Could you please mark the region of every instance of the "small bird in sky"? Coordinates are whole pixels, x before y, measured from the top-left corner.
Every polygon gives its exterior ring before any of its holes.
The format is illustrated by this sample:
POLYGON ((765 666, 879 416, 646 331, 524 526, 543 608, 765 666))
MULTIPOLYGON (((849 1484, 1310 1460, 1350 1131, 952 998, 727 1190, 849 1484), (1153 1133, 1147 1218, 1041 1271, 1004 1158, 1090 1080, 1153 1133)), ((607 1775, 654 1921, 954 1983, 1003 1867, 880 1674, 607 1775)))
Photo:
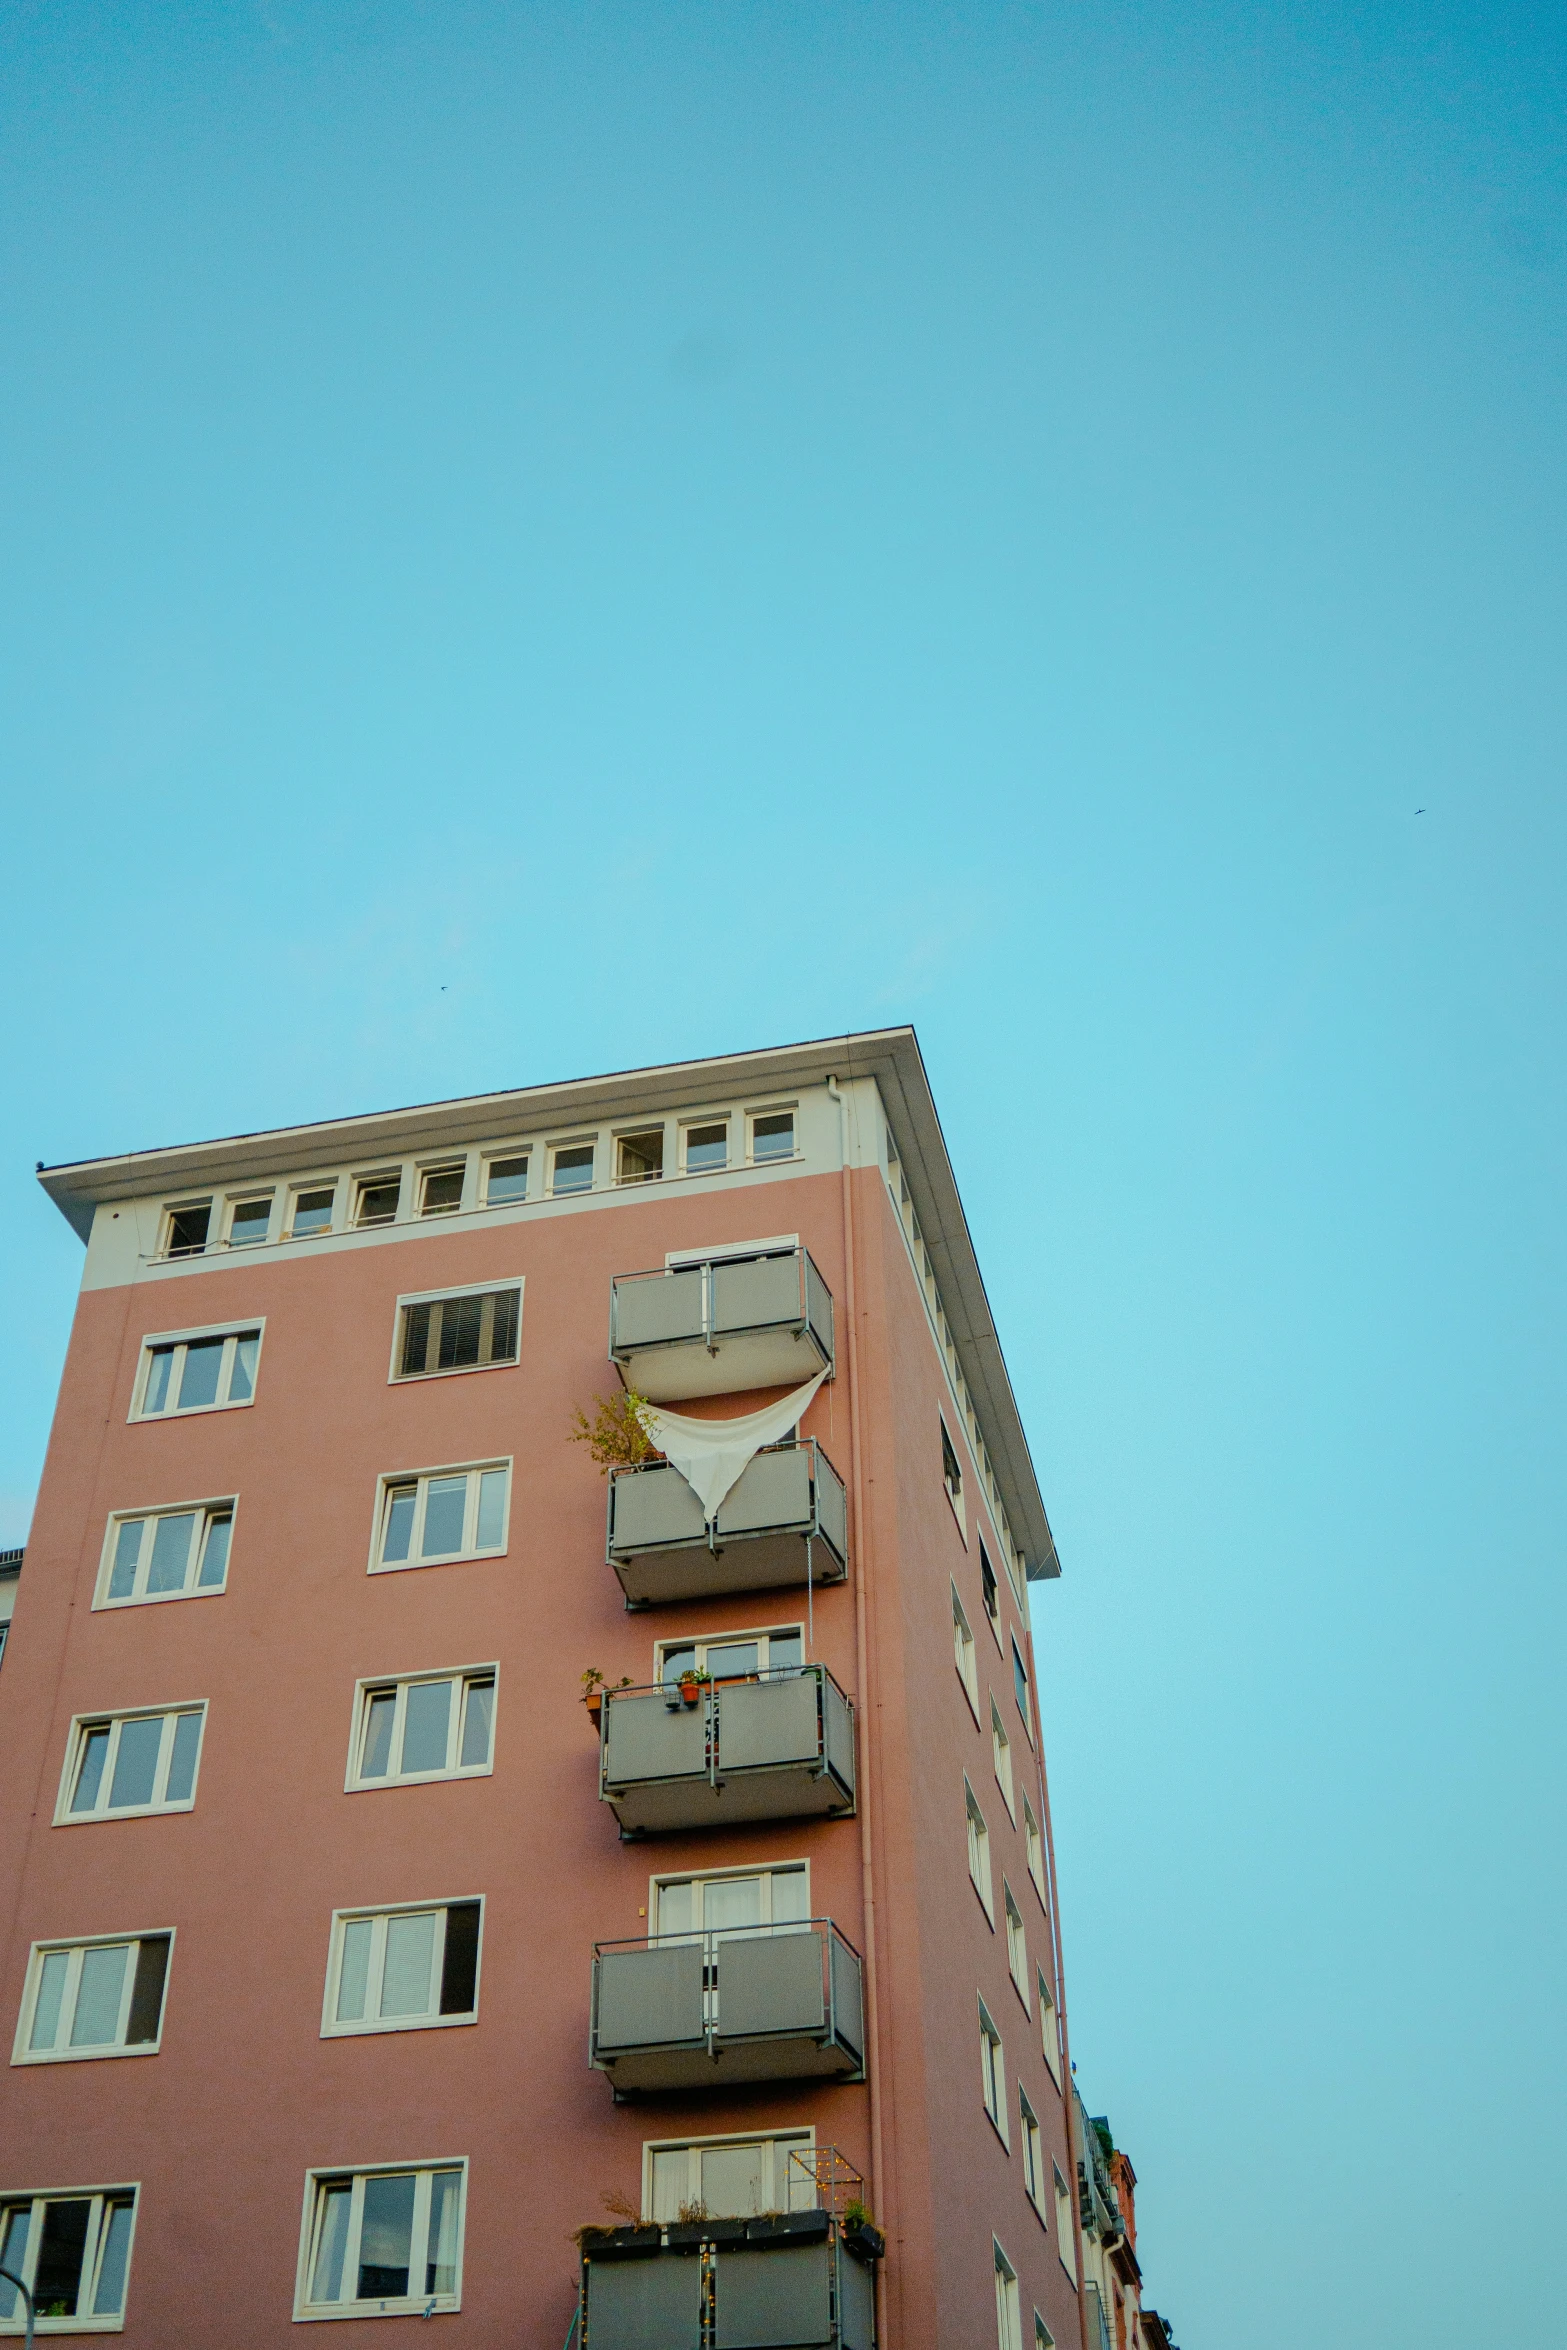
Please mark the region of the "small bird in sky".
POLYGON ((1426 812, 1424 807, 1415 809, 1414 814, 1417 816, 1424 814, 1426 812))

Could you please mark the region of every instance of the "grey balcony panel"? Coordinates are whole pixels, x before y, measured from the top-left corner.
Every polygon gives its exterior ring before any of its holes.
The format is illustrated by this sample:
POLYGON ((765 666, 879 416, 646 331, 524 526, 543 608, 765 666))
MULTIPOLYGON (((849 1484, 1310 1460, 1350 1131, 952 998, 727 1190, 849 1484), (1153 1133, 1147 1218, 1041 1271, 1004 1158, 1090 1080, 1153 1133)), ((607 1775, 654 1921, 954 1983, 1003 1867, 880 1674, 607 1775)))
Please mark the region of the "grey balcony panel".
POLYGON ((712 1318, 715 1338, 802 1320, 801 1259, 792 1251, 785 1255, 714 1263, 712 1270, 712 1318))
POLYGON ((594 2049, 596 2054, 610 2056, 622 2051, 704 2042, 703 1951, 699 1943, 605 1951, 596 1958, 594 2049))
POLYGON ((715 2350, 812 2350, 832 2343, 832 2271, 836 2248, 829 2242, 771 2248, 723 2247, 715 2257, 715 2350))
POLYGON ((610 1479, 610 1548, 613 1555, 627 1555, 661 1548, 674 1543, 706 1542, 705 1526, 700 1500, 678 1470, 668 1465, 655 1465, 610 1479))
POLYGON ((772 2034, 815 2034, 826 2030, 822 1936, 820 1929, 721 1941, 717 1954, 717 2036, 722 2043, 772 2034))
POLYGON ((753 1458, 721 1506, 711 1543, 697 1498, 678 1471, 665 1464, 613 1473, 609 1488, 608 1555, 632 1606, 815 1581, 825 1583, 842 1580, 847 1568, 846 1516, 842 1483, 814 1440, 767 1449, 753 1458))
POLYGON ((758 1452, 719 1508, 716 1529, 719 1540, 773 1530, 809 1528, 813 1519, 811 1492, 812 1453, 802 1446, 758 1452))
POLYGON ((831 1294, 812 1260, 806 1255, 806 1307, 808 1324, 825 1356, 831 1361, 834 1353, 833 1303, 831 1294))
POLYGON ((793 1763, 816 1764, 820 1751, 819 1706, 820 1676, 810 1671, 794 1678, 721 1686, 717 1694, 719 1730, 719 1769, 723 1772, 793 1763))
POLYGON ((818 1520, 822 1534, 835 1550, 840 1561, 847 1562, 848 1551, 846 1490, 831 1464, 819 1450, 817 1456, 816 1497, 818 1520))
POLYGON ((839 2350, 875 2350, 875 2288, 874 2271, 846 2253, 841 2253, 838 2262, 838 2298, 839 2350))
POLYGON ((612 1289, 613 1351, 702 1339, 704 1332, 704 1273, 699 1265, 658 1277, 617 1281, 612 1289))
POLYGON ((663 2256, 632 2261, 587 2263, 584 2350, 702 2350, 701 2263, 696 2259, 663 2256))
POLYGON ((823 1685, 824 1717, 824 1756, 830 1772, 852 1799, 856 1789, 853 1713, 848 1701, 830 1678, 823 1685))
POLYGON ((863 1990, 860 1961, 850 1948, 834 1935, 829 1947, 834 2029, 837 2037, 848 2044, 857 2059, 862 2063, 864 2053, 863 1990))
POLYGON ((656 1692, 615 1698, 604 1707, 604 1778, 606 1786, 706 1775, 707 1765, 706 1715, 703 1705, 671 1711, 665 1695, 656 1692))

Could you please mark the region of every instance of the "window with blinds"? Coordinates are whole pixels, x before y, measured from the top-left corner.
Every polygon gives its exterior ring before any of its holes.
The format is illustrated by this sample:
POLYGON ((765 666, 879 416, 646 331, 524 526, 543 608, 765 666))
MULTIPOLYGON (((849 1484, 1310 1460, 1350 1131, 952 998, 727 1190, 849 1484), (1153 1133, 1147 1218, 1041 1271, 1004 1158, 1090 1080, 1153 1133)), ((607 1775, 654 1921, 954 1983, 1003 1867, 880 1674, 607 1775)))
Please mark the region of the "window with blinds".
POLYGON ((407 1379, 514 1363, 518 1355, 521 1289, 519 1284, 491 1290, 400 1302, 394 1378, 407 1379))

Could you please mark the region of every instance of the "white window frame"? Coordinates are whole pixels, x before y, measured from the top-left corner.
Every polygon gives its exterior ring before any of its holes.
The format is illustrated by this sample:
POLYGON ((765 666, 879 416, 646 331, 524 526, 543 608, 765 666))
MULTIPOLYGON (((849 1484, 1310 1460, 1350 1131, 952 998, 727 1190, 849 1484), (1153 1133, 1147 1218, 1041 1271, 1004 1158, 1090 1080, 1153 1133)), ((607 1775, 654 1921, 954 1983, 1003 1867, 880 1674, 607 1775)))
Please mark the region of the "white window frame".
POLYGON ((1004 2048, 1001 2035, 981 1995, 978 2000, 982 2099, 984 2108, 1004 2147, 1010 2148, 1007 2106, 1004 2048))
POLYGON ((346 1792, 374 1792, 405 1786, 474 1779, 493 1775, 498 1712, 499 1664, 480 1662, 458 1667, 436 1668, 364 1677, 356 1682, 345 1788, 346 1792), (460 1755, 468 1689, 473 1682, 488 1680, 493 1684, 489 1759, 483 1764, 455 1764, 433 1771, 359 1776, 359 1766, 372 1698, 391 1688, 397 1691, 390 1752, 399 1751, 406 1714, 407 1690, 414 1685, 450 1680, 460 1685, 459 1700, 453 1710, 449 1730, 449 1751, 460 1755))
POLYGON ((763 1103, 747 1109, 744 1113, 746 1165, 768 1167, 790 1164, 801 1157, 799 1134, 799 1101, 794 1099, 772 1103, 763 1103), (757 1120, 787 1114, 792 1119, 792 1146, 789 1152, 758 1157, 755 1146, 755 1128, 757 1120))
POLYGON ((697 1180, 713 1177, 735 1171, 735 1161, 732 1111, 725 1110, 680 1118, 678 1125, 678 1171, 681 1176, 697 1180), (690 1138, 695 1131, 719 1126, 723 1127, 725 1155, 722 1165, 692 1168, 689 1164, 690 1138))
POLYGON ((258 1391, 267 1317, 255 1315, 208 1325, 143 1334, 127 1422, 156 1425, 213 1412, 252 1407, 258 1391), (183 1407, 173 1404, 153 1413, 142 1410, 156 1350, 172 1346, 177 1355, 170 1372, 169 1392, 177 1395, 184 1372, 184 1357, 177 1351, 193 1343, 217 1337, 226 1342, 220 1366, 217 1401, 183 1407), (229 1399, 238 1340, 255 1332, 256 1355, 250 1395, 229 1399))
POLYGON ((209 1253, 217 1242, 213 1226, 222 1222, 225 1204, 217 1193, 175 1197, 161 1204, 157 1258, 167 1262, 186 1262, 209 1253), (208 1211, 207 1235, 199 1247, 175 1250, 172 1245, 172 1227, 174 1218, 178 1215, 195 1211, 204 1205, 208 1211))
POLYGON ((780 1922, 790 1930, 812 1919, 810 1861, 804 1856, 720 1867, 662 1871, 650 1875, 648 1906, 649 1938, 685 1941, 711 1934, 730 1936, 756 1935, 771 1928, 771 1880, 778 1875, 803 1875, 806 1900, 801 1919, 780 1922), (714 1928, 701 1924, 664 1931, 658 1923, 663 1893, 670 1888, 683 1885, 704 1886, 728 1879, 765 1878, 769 1888, 762 1905, 770 1912, 755 1927, 714 1928))
POLYGON ((613 1188, 636 1191, 668 1177, 669 1133, 667 1119, 650 1118, 613 1129, 609 1139, 612 1156, 610 1181, 613 1188), (621 1154, 624 1145, 643 1137, 650 1137, 656 1133, 661 1137, 661 1166, 655 1175, 622 1174, 621 1169, 621 1154))
POLYGON ((1019 2080, 1018 2089, 1021 2152, 1025 2192, 1043 2224, 1049 2229, 1044 2202, 1044 2152, 1041 2125, 1024 2085, 1019 2080))
POLYGON ((963 1780, 965 1800, 968 1865, 970 1878, 993 1929, 994 1925, 993 1873, 988 1826, 966 1773, 963 1780))
POLYGON ((1059 2260, 1075 2287, 1078 2281, 1075 2241, 1073 2230, 1073 2211, 1070 2191, 1058 2165, 1052 2159, 1052 2167, 1056 2225, 1054 2233, 1059 2260))
POLYGON ((1016 1825, 1017 1815, 1009 1737, 992 1691, 990 1697, 992 1756, 995 1779, 1001 1792, 1010 1819, 1016 1825))
POLYGON ((378 1478, 368 1566, 369 1573, 396 1573, 507 1556, 510 1506, 514 1477, 514 1456, 498 1456, 464 1463, 444 1464, 434 1468, 384 1473, 378 1478), (456 1552, 422 1556, 416 1547, 423 1533, 429 1483, 458 1475, 470 1479, 464 1512, 464 1544, 456 1552), (412 1483, 416 1486, 415 1514, 410 1534, 410 1555, 405 1559, 387 1561, 380 1556, 387 1528, 391 1493, 412 1483), (500 1542, 479 1546, 476 1539, 482 1474, 503 1471, 507 1480, 500 1542))
POLYGON ((204 1750, 207 1700, 188 1700, 182 1702, 86 1713, 71 1718, 54 1824, 60 1826, 82 1826, 191 1811, 195 1805, 204 1750), (200 1720, 190 1795, 184 1799, 153 1801, 144 1805, 109 1808, 107 1800, 117 1764, 121 1731, 127 1722, 161 1717, 164 1726, 155 1773, 155 1786, 166 1784, 173 1757, 175 1725, 180 1717, 193 1714, 200 1720), (100 1783, 100 1802, 93 1810, 72 1811, 70 1801, 90 1732, 108 1726, 110 1736, 100 1783))
POLYGON ((417 1222, 438 1224, 462 1214, 472 1204, 472 1153, 465 1151, 451 1151, 416 1161, 413 1172, 415 1187, 411 1218, 417 1222), (431 1179, 454 1174, 460 1179, 457 1202, 446 1206, 430 1206, 426 1204, 426 1188, 431 1179))
POLYGON ((326 1239, 338 1231, 342 1224, 344 1177, 339 1173, 292 1180, 287 1185, 287 1218, 282 1237, 286 1241, 304 1244, 326 1239), (312 1231, 298 1232, 295 1227, 299 1204, 304 1195, 329 1191, 332 1196, 328 1222, 312 1231))
POLYGON ((159 2052, 173 1959, 174 1927, 163 1927, 85 1937, 60 1937, 31 1944, 11 2057, 12 2066, 66 2063, 154 2055, 159 2052), (47 1958, 66 1954, 69 1964, 60 2014, 62 2030, 74 2022, 83 1956, 90 1949, 130 1946, 114 2042, 36 2049, 29 2045, 47 1958), (128 2026, 141 1944, 163 1939, 168 1945, 157 2035, 150 2041, 127 2044, 123 2036, 128 2026))
POLYGON ((993 2237, 994 2265, 998 2335, 998 2350, 1023 2350, 1020 2291, 1017 2273, 999 2241, 993 2237))
POLYGON ((1022 1795, 1023 1823, 1028 1873, 1042 1908, 1048 1917, 1049 1905, 1045 1881, 1045 1860, 1042 1830, 1026 1788, 1022 1795))
POLYGON ((295 2323, 456 2312, 461 2308, 468 2191, 468 2157, 453 2156, 405 2161, 353 2163, 314 2166, 306 2174, 294 2309, 295 2323), (344 2178, 351 2180, 350 2216, 344 2255, 344 2276, 357 2269, 365 2182, 370 2178, 414 2175, 417 2182, 412 2227, 413 2242, 423 2244, 424 2264, 428 2261, 428 2226, 432 2178, 436 2172, 459 2172, 454 2290, 447 2294, 420 2293, 381 2300, 344 2300, 333 2303, 312 2303, 308 2297, 316 2246, 318 2214, 323 2207, 321 2187, 344 2178))
MULTIPOLYGON (((695 1651, 699 1669, 706 1671, 708 1655, 712 1650, 753 1643, 770 1656, 772 1640, 794 1638, 800 1643, 801 1657, 800 1671, 805 1669, 805 1624, 801 1622, 793 1624, 773 1624, 765 1627, 655 1641, 653 1677, 655 1687, 662 1687, 665 1661, 669 1654, 690 1649, 695 1651)), ((759 1663, 758 1672, 765 1673, 784 1668, 759 1663)))
POLYGON ((497 1276, 474 1283, 449 1285, 421 1292, 399 1294, 394 1302, 393 1332, 387 1384, 403 1387, 427 1381, 516 1370, 521 1362, 525 1278, 520 1274, 513 1276, 497 1276), (405 1310, 411 1307, 512 1290, 517 1292, 517 1352, 511 1357, 496 1361, 405 1373, 398 1370, 403 1348, 405 1310))
POLYGON ((350 1211, 348 1229, 355 1231, 387 1231, 405 1219, 405 1168, 400 1164, 354 1172, 350 1178, 350 1211), (362 1218, 363 1198, 368 1191, 394 1187, 397 1192, 392 1215, 367 1221, 362 1218))
POLYGON ((93 1611, 114 1610, 172 1601, 222 1596, 226 1589, 238 1509, 238 1495, 140 1508, 128 1508, 109 1515, 92 1605, 93 1611), (152 1592, 144 1588, 151 1565, 154 1539, 143 1533, 135 1583, 143 1587, 123 1597, 109 1596, 121 1526, 140 1521, 146 1528, 163 1519, 198 1514, 202 1521, 194 1539, 191 1578, 183 1588, 152 1592), (214 1522, 226 1517, 229 1524, 229 1549, 222 1581, 202 1585, 199 1580, 214 1522))
MULTIPOLYGON (((642 2212, 649 2223, 653 2211, 654 2155, 684 2151, 692 2158, 688 2176, 689 2194, 683 2199, 689 2203, 700 2200, 701 2173, 700 2156, 707 2149, 725 2146, 765 2145, 769 2150, 769 2189, 774 2198, 789 2190, 789 2157, 798 2150, 816 2150, 815 2126, 805 2125, 793 2128, 782 2127, 689 2137, 679 2136, 644 2141, 642 2153, 642 2212)), ((789 2208, 818 2208, 814 2189, 811 2203, 789 2208)), ((777 2200, 767 2208, 785 2208, 777 2200)))
POLYGON ((957 1442, 947 1422, 947 1414, 938 1406, 943 1444, 941 1454, 941 1482, 965 1548, 969 1546, 969 1534, 963 1494, 966 1480, 957 1442), (947 1456, 949 1451, 956 1468, 957 1482, 955 1488, 947 1473, 947 1456))
POLYGON ((526 1204, 536 1197, 535 1176, 540 1153, 535 1145, 526 1141, 515 1144, 487 1147, 480 1153, 480 1166, 482 1181, 482 1206, 497 1211, 512 1209, 526 1204), (493 1170, 497 1164, 511 1162, 520 1159, 527 1161, 527 1169, 524 1190, 518 1198, 504 1200, 491 1198, 490 1191, 493 1170))
POLYGON ((1034 2350, 1056 2350, 1056 2339, 1037 2308, 1033 2311, 1034 2325, 1034 2350))
MULTIPOLYGON (((34 2209, 19 2273, 29 2289, 35 2280, 43 2232, 42 2204, 86 2200, 91 2202, 82 2266, 83 2288, 79 2288, 79 2304, 84 2292, 89 2306, 97 2288, 105 2235, 104 2214, 109 2203, 130 2201, 131 2226, 125 2261, 125 2289, 119 2312, 98 2316, 38 2317, 35 2330, 37 2336, 123 2331, 134 2260, 136 2224, 139 2211, 141 2182, 128 2182, 112 2185, 101 2184, 39 2188, 0 2188, 0 2211, 30 2200, 34 2209)), ((0 2336, 24 2336, 26 2323, 23 2304, 13 2288, 13 2316, 0 2318, 0 2336)))
POLYGON ((1035 1740, 1032 1716, 1034 1701, 1032 1677, 1015 1631, 1010 1634, 1013 1674, 1013 1688, 1014 1702, 1022 1720, 1030 1746, 1034 1746, 1035 1740), (1017 1682, 1019 1670, 1029 1702, 1025 1705, 1018 1697, 1017 1682))
POLYGON ((1026 2013, 1032 2014, 1028 1984, 1028 1961, 1025 1930, 1022 1915, 1005 1874, 1003 1874, 1003 1903, 1009 1970, 1015 1988, 1026 2013))
POLYGON ((999 1593, 989 1549, 982 1533, 976 1528, 977 1545, 980 1556, 982 1611, 991 1629, 998 1651, 1004 1653, 999 1593), (988 1570, 990 1582, 996 1593, 996 1605, 993 1609, 987 1601, 985 1579, 988 1570))
POLYGON ((367 2036, 403 2031, 465 2027, 477 2023, 481 1989, 484 1933, 484 1895, 471 1894, 397 1904, 367 1905, 332 1912, 320 2037, 327 2038, 367 2036), (437 1913, 442 1922, 432 1961, 432 1994, 438 2002, 445 1956, 446 1918, 451 1908, 475 1902, 480 1906, 472 2010, 443 2014, 437 2011, 410 2016, 339 2019, 336 2014, 347 1926, 369 1921, 374 1928, 368 1982, 379 1990, 383 1982, 386 1932, 390 1919, 437 1913))
POLYGON ((1058 2088, 1061 2084, 1062 2057, 1058 2013, 1054 1995, 1042 1968, 1036 1964, 1035 1975, 1040 2004, 1042 2052, 1049 2071, 1058 2088))
POLYGON ((275 1186, 271 1188, 257 1188, 229 1193, 224 1196, 221 1245, 226 1249, 248 1250, 266 1245, 274 1240, 279 1192, 275 1186), (236 1242, 233 1235, 236 1213, 241 1207, 261 1203, 264 1199, 268 1210, 266 1229, 255 1240, 236 1242))
POLYGON ((554 1199, 569 1199, 589 1196, 600 1189, 600 1134, 595 1132, 569 1135, 551 1141, 545 1145, 547 1161, 545 1196, 554 1199), (559 1155, 563 1152, 578 1151, 588 1148, 592 1153, 589 1182, 557 1191, 556 1180, 559 1155))
POLYGON ((955 1580, 950 1585, 953 1623, 955 1668, 977 1727, 980 1721, 976 1652, 972 1631, 955 1580))

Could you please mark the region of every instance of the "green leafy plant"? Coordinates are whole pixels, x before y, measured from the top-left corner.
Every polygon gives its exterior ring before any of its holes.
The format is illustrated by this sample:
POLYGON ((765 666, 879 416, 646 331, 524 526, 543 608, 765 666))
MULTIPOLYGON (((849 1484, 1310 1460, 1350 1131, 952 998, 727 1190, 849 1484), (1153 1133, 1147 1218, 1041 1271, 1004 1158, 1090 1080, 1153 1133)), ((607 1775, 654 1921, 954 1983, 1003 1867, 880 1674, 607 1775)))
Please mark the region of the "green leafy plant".
POLYGON ((595 1410, 591 1420, 579 1406, 575 1412, 569 1440, 587 1445, 591 1457, 605 1476, 618 1467, 635 1466, 655 1455, 657 1450, 648 1431, 643 1415, 650 1408, 648 1400, 631 1389, 608 1396, 594 1396, 595 1410))
POLYGON ((876 2226, 873 2215, 863 2200, 857 2197, 851 2197, 844 2206, 843 2217, 844 2226, 849 2229, 876 2226))
POLYGON ((598 1668, 587 1668, 580 1677, 583 1701, 588 1702, 601 1691, 620 1691, 632 1686, 631 1676, 623 1676, 618 1683, 610 1684, 598 1668))

